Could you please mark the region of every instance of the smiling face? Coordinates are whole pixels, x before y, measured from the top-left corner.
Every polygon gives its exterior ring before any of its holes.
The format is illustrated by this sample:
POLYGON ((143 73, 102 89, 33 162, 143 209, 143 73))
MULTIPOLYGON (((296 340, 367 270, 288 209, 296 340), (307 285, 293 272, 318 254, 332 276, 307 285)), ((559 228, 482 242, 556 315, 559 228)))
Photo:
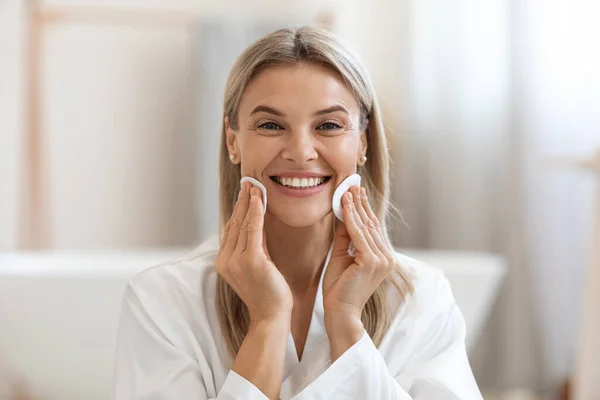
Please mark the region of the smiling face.
POLYGON ((360 157, 366 153, 366 133, 360 129, 360 109, 357 101, 345 85, 340 76, 325 66, 306 63, 290 65, 286 64, 270 67, 258 74, 247 87, 242 97, 238 113, 238 129, 233 130, 226 119, 227 146, 234 162, 241 163, 241 175, 255 177, 266 186, 268 197, 268 213, 290 226, 305 227, 317 223, 332 211, 331 202, 336 187, 348 176, 354 174, 361 163, 360 157))

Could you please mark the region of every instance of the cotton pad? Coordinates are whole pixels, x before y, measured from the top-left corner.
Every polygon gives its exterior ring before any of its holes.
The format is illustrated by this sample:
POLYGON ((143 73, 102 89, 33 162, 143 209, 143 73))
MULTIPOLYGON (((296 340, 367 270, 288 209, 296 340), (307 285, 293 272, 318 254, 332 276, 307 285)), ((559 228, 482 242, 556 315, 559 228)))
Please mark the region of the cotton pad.
POLYGON ((267 206, 267 194, 265 186, 259 181, 257 179, 247 176, 245 176, 241 178, 240 184, 241 184, 247 181, 251 183, 253 186, 257 187, 261 190, 262 194, 262 198, 264 206, 264 211, 266 214, 267 206))
POLYGON ((332 203, 332 207, 333 211, 337 218, 342 221, 344 220, 343 216, 342 197, 352 186, 360 186, 361 182, 361 178, 359 174, 353 174, 346 178, 336 189, 333 196, 332 203))

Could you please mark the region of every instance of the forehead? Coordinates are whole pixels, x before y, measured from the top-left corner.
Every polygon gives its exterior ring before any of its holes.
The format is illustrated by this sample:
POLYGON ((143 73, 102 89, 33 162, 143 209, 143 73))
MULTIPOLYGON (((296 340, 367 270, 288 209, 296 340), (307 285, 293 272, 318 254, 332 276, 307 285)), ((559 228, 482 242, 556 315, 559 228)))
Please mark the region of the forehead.
POLYGON ((283 64, 270 67, 260 72, 250 83, 243 94, 240 105, 240 113, 247 115, 255 105, 260 104, 269 105, 286 112, 311 113, 316 110, 323 109, 335 104, 341 103, 353 114, 359 114, 359 104, 339 74, 331 68, 319 64, 303 63, 296 64, 283 64))

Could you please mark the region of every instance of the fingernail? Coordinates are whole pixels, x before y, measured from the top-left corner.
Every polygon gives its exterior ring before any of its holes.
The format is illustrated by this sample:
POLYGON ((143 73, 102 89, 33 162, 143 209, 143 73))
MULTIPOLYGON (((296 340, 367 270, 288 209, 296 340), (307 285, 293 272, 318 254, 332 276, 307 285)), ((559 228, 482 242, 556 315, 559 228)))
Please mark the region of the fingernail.
POLYGON ((348 200, 351 201, 353 200, 353 196, 351 192, 347 192, 348 194, 348 200))
POLYGON ((366 190, 363 186, 361 189, 361 193, 362 197, 366 199, 367 197, 366 190))

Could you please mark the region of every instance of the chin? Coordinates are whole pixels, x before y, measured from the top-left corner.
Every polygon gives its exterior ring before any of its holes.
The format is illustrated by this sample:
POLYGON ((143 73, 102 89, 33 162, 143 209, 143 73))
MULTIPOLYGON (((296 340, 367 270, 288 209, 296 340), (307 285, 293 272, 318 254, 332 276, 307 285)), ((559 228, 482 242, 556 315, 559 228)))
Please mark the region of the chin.
POLYGON ((296 228, 304 228, 312 226, 319 223, 333 211, 329 210, 313 210, 309 209, 305 210, 299 210, 296 212, 289 212, 287 207, 284 212, 279 212, 276 210, 269 210, 271 217, 275 218, 285 225, 296 228))

